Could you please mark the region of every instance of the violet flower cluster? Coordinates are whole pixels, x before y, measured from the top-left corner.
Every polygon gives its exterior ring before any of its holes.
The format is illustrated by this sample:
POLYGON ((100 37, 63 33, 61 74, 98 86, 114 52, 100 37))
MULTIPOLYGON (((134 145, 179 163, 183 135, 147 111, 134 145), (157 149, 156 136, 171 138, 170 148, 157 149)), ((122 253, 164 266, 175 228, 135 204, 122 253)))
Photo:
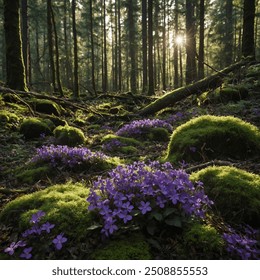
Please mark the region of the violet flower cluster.
POLYGON ((36 150, 36 155, 32 158, 32 162, 48 162, 54 167, 58 166, 62 166, 66 167, 73 168, 82 164, 87 163, 91 163, 97 160, 106 160, 107 156, 100 152, 93 152, 87 148, 81 147, 71 147, 59 145, 57 146, 51 145, 49 146, 43 146, 36 150))
POLYGON ((164 128, 171 132, 173 128, 172 127, 168 122, 163 120, 157 119, 145 119, 143 120, 137 120, 133 121, 130 123, 125 125, 117 131, 116 135, 121 136, 126 136, 140 135, 144 133, 150 128, 164 128))
POLYGON ((119 224, 124 224, 134 220, 136 216, 140 216, 145 215, 155 209, 162 209, 168 207, 174 207, 178 211, 189 216, 195 216, 204 219, 206 210, 212 203, 205 194, 201 182, 196 187, 189 179, 189 175, 182 170, 175 170, 170 163, 161 164, 158 162, 151 162, 147 164, 143 162, 136 162, 130 165, 120 166, 109 172, 109 178, 104 179, 100 177, 93 183, 93 187, 87 200, 89 203, 89 210, 95 210, 101 215, 103 226, 102 233, 108 236, 114 233, 119 228, 119 224))
MULTIPOLYGON (((55 227, 55 225, 48 222, 41 224, 39 223, 42 217, 45 216, 45 212, 44 212, 40 210, 38 212, 32 215, 30 222, 33 226, 22 233, 22 238, 26 240, 20 240, 17 242, 13 242, 3 251, 11 256, 13 256, 17 248, 25 247, 20 255, 20 258, 26 259, 30 259, 34 256, 32 254, 33 248, 34 247, 28 247, 27 245, 33 237, 39 241, 39 236, 43 234, 45 232, 49 234, 54 227, 55 227)), ((61 249, 63 245, 67 240, 67 239, 62 232, 61 234, 57 235, 52 241, 55 247, 55 249, 59 250, 61 249)))
POLYGON ((110 152, 116 151, 119 147, 120 148, 124 146, 127 146, 127 144, 121 142, 120 140, 116 139, 110 139, 112 140, 108 141, 102 145, 102 149, 105 151, 110 152))
POLYGON ((252 259, 257 260, 255 259, 260 259, 260 251, 258 245, 257 236, 260 232, 256 230, 247 225, 242 230, 242 232, 238 232, 233 229, 234 228, 228 227, 228 232, 223 234, 222 236, 225 241, 227 245, 227 250, 230 254, 234 256, 238 256, 240 259, 247 260, 252 259))

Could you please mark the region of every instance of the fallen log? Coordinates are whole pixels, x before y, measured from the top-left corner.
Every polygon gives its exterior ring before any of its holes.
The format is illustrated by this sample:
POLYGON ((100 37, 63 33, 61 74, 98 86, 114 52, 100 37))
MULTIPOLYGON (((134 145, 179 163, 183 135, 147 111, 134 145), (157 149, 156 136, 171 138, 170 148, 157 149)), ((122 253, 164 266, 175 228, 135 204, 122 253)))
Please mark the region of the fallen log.
POLYGON ((164 95, 162 97, 151 103, 139 111, 138 114, 142 116, 149 115, 153 114, 163 109, 173 105, 177 102, 182 100, 192 95, 199 95, 206 91, 210 89, 215 89, 221 85, 224 77, 229 73, 241 67, 253 62, 251 57, 247 58, 229 66, 218 72, 206 78, 200 80, 190 85, 176 89, 171 92, 164 95))

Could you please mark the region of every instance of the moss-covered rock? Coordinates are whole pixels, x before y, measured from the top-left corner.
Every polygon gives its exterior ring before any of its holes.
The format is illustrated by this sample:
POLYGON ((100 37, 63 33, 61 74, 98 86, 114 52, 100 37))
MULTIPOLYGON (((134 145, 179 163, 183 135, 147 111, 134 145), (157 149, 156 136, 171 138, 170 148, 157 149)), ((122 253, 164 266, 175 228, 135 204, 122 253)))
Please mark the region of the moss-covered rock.
POLYGON ((55 224, 55 232, 59 233, 64 232, 69 239, 75 241, 86 237, 87 229, 91 224, 92 222, 91 214, 87 210, 88 205, 86 199, 90 190, 81 184, 74 184, 69 182, 65 184, 52 186, 40 191, 17 198, 6 205, 0 214, 0 222, 4 224, 13 226, 16 231, 20 233, 31 226, 29 222, 31 218, 32 214, 40 210, 44 211, 47 215, 42 218, 42 221, 48 221, 55 224))
POLYGON ((34 107, 35 111, 46 114, 51 115, 60 116, 61 112, 61 108, 58 104, 53 101, 45 99, 34 99, 33 98, 32 103, 34 107))
POLYGON ((44 119, 32 117, 30 118, 24 119, 20 127, 20 133, 23 134, 26 139, 31 139, 40 137, 43 134, 47 135, 51 135, 54 128, 55 127, 52 121, 48 119, 44 119))
POLYGON ((225 252, 224 246, 224 242, 221 236, 213 226, 198 223, 194 223, 189 226, 189 228, 184 232, 181 247, 183 258, 188 259, 218 259, 222 257, 224 250, 225 252))
POLYGON ((97 260, 148 260, 152 259, 149 246, 145 239, 143 235, 135 233, 135 234, 124 237, 124 239, 118 239, 112 240, 104 247, 96 250, 94 254, 92 255, 92 259, 97 260))
POLYGON ((85 143, 86 140, 84 135, 83 131, 75 127, 69 126, 70 125, 66 125, 64 126, 59 126, 53 131, 56 139, 57 144, 64 145, 73 146, 77 146, 85 143))
POLYGON ((210 160, 208 159, 223 158, 244 159, 260 152, 260 132, 258 128, 238 118, 228 116, 224 117, 206 115, 195 118, 180 126, 173 132, 168 148, 167 153, 166 160, 172 162, 177 162, 183 160, 188 162, 193 161, 210 160))
POLYGON ((214 208, 227 222, 239 224, 244 223, 248 224, 254 227, 260 227, 260 176, 258 175, 241 170, 234 167, 222 166, 215 166, 206 168, 191 175, 191 179, 195 181, 202 181, 204 184, 205 192, 214 203, 214 208))
POLYGON ((147 132, 147 138, 152 141, 167 142, 169 139, 170 138, 170 134, 167 129, 159 127, 157 128, 150 128, 147 132))

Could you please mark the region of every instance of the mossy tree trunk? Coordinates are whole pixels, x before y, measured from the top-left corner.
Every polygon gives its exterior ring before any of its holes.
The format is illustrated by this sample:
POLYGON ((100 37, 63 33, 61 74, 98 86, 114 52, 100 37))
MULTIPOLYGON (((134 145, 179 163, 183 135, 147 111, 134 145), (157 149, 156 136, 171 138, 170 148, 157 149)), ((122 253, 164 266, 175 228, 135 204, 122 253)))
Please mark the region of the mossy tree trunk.
POLYGON ((173 105, 177 102, 186 98, 192 95, 199 95, 206 91, 210 89, 214 89, 220 86, 224 77, 229 73, 247 64, 252 61, 252 57, 248 57, 248 58, 236 63, 231 65, 220 71, 206 78, 200 80, 187 86, 179 88, 173 91, 166 94, 160 98, 148 105, 138 113, 143 116, 146 115, 153 114, 163 109, 173 105))
POLYGON ((5 31, 6 53, 6 83, 10 88, 23 91, 27 91, 26 77, 23 57, 22 50, 22 44, 20 24, 20 0, 7 1, 9 0, 4 0, 4 27, 5 31))

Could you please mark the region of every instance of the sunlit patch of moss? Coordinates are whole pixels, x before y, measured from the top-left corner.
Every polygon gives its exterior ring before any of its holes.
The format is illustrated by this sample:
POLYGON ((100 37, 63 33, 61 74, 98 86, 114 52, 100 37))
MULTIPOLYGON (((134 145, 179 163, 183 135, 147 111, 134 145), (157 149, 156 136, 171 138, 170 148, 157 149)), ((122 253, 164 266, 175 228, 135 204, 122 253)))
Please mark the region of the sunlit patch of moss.
POLYGON ((84 142, 86 141, 83 131, 75 127, 69 126, 70 125, 66 125, 64 126, 58 126, 53 132, 56 139, 57 144, 61 145, 76 146, 86 143, 84 142))
POLYGON ((186 230, 183 235, 181 247, 182 249, 183 258, 188 259, 219 259, 225 250, 224 247, 224 242, 221 236, 213 226, 197 223, 193 223, 186 230))
POLYGON ((41 219, 44 221, 48 221, 55 224, 55 230, 57 233, 64 232, 69 239, 78 240, 85 238, 87 232, 87 228, 92 224, 92 215, 87 211, 88 203, 85 201, 90 191, 83 185, 78 183, 74 185, 71 181, 62 185, 56 185, 34 193, 22 196, 8 203, 4 208, 0 214, 0 222, 6 225, 11 225, 19 232, 20 232, 30 227, 29 222, 32 214, 40 210, 45 212, 46 216, 41 219))
POLYGON ((95 260, 148 260, 152 259, 152 255, 151 255, 149 246, 142 234, 136 233, 132 235, 128 234, 126 238, 120 239, 110 240, 106 246, 96 250, 92 255, 91 258, 95 260))
POLYGON ((207 115, 195 118, 178 127, 172 134, 170 142, 168 146, 167 155, 165 160, 172 162, 177 162, 183 160, 188 162, 193 161, 198 161, 226 157, 237 159, 244 159, 260 152, 260 132, 257 127, 238 118, 227 116, 223 117, 207 115))
POLYGON ((17 124, 19 120, 19 117, 17 115, 6 110, 0 110, 0 123, 5 124, 17 124))
POLYGON ((192 174, 190 178, 194 181, 202 181, 204 184, 205 191, 209 198, 214 201, 214 208, 227 222, 239 224, 244 223, 257 227, 260 227, 260 176, 234 167, 224 166, 212 166, 214 167, 209 167, 192 174))
POLYGON ((53 123, 48 119, 44 119, 32 117, 30 118, 28 118, 24 119, 20 127, 20 133, 23 134, 26 139, 31 139, 40 137, 43 134, 47 135, 51 135, 54 128, 55 127, 53 123))

